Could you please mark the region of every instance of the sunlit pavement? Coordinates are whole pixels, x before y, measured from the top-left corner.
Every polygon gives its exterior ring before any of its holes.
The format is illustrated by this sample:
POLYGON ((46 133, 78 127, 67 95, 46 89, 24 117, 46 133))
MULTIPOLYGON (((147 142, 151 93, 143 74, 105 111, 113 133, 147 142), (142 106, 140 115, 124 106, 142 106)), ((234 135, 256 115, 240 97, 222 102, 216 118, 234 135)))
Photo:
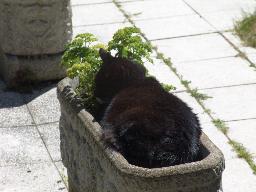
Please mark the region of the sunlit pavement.
MULTIPOLYGON (((252 0, 142 0, 120 1, 123 12, 110 0, 72 0, 73 22, 73 30, 74 36, 79 33, 88 32, 96 34, 101 42, 108 42, 113 34, 117 29, 135 24, 145 35, 166 57, 170 57, 174 66, 177 70, 177 74, 185 80, 191 81, 190 86, 194 88, 198 88, 200 92, 213 97, 204 101, 204 106, 211 110, 212 117, 225 121, 229 128, 228 138, 213 125, 212 120, 198 103, 186 90, 181 81, 170 68, 165 65, 161 60, 155 59, 154 64, 147 63, 146 66, 151 74, 156 76, 162 82, 174 85, 177 89, 173 92, 188 104, 199 117, 204 131, 209 137, 224 153, 226 161, 226 168, 223 175, 223 192, 256 192, 256 177, 246 161, 237 157, 236 153, 228 143, 229 139, 242 143, 247 150, 256 158, 256 70, 250 66, 250 62, 256 64, 256 49, 244 47, 238 38, 232 32, 234 20, 241 18, 243 11, 252 12, 256 7, 256 1, 252 0), (238 56, 242 54, 246 55, 246 59, 238 56), (129 19, 125 17, 124 13, 130 15, 129 19)), ((2 81, 0 83, 0 191, 7 192, 17 191, 22 192, 45 192, 67 191, 67 180, 66 171, 62 164, 59 147, 59 137, 58 124, 60 113, 59 105, 56 95, 56 84, 51 85, 36 89, 30 94, 22 94, 4 90, 5 86, 2 81)))

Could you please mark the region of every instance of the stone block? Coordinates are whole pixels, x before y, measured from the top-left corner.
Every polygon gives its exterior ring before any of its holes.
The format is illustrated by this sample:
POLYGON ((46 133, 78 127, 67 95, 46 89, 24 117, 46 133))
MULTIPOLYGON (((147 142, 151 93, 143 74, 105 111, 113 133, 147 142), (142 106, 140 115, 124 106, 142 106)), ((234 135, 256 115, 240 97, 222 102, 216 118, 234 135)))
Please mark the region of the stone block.
POLYGON ((6 83, 11 87, 15 86, 21 82, 32 81, 44 81, 51 80, 60 79, 66 76, 66 71, 62 65, 61 67, 61 60, 62 54, 50 55, 25 56, 20 56, 4 54, 4 62, 0 65, 3 70, 2 72, 2 76, 6 83))
POLYGON ((248 85, 244 85, 228 87, 225 87, 213 89, 201 90, 201 92, 206 94, 212 96, 212 98, 205 101, 204 102, 206 107, 210 109, 213 113, 212 114, 215 118, 219 118, 225 121, 229 121, 247 119, 255 119, 256 117, 256 108, 251 106, 256 106, 256 99, 255 95, 256 91, 256 85, 254 84, 250 84, 248 85))
POLYGON ((37 130, 33 125, 28 127, 6 128, 0 128, 0 167, 7 166, 22 164, 40 163, 45 162, 50 162, 51 160, 37 130))
POLYGON ((52 88, 48 91, 49 87, 46 88, 40 91, 36 91, 32 94, 24 96, 27 103, 27 105, 34 119, 36 124, 52 123, 53 122, 59 121, 60 115, 60 108, 59 103, 57 99, 56 92, 56 88, 52 88))
POLYGON ((199 16, 195 14, 193 15, 184 15, 175 17, 147 20, 143 20, 135 21, 136 26, 140 28, 149 40, 155 40, 169 38, 194 35, 198 34, 214 32, 216 30, 212 27, 199 16))
POLYGON ((242 159, 236 158, 237 159, 228 160, 226 164, 226 169, 224 173, 223 174, 223 191, 226 192, 252 192, 256 191, 256 177, 253 173, 248 164, 242 159))
POLYGON ((53 163, 47 162, 48 163, 25 164, 21 164, 13 166, 0 167, 0 191, 3 192, 18 192, 16 191, 23 192, 68 192, 68 191, 53 163))
POLYGON ((30 81, 42 81, 60 79, 65 76, 65 69, 60 65, 61 61, 61 57, 67 43, 71 40, 72 36, 71 11, 69 0, 26 0, 22 1, 16 0, 4 0, 0 2, 0 41, 1 45, 0 56, 0 74, 7 83, 9 87, 13 87, 25 84, 30 81))
POLYGON ((74 27, 80 26, 95 25, 107 24, 112 23, 121 23, 127 20, 125 18, 123 15, 116 6, 112 3, 107 3, 105 4, 92 4, 77 6, 73 6, 72 11, 73 15, 72 18, 72 22, 74 27), (108 13, 106 17, 106 14, 103 13, 108 13))
POLYGON ((77 97, 71 87, 73 83, 69 78, 62 80, 58 87, 58 98, 61 104, 60 132, 61 144, 61 153, 64 166, 67 167, 69 186, 69 191, 76 192, 82 192, 86 191, 95 192, 127 192, 131 191, 150 192, 164 192, 168 191, 177 192, 216 192, 220 190, 222 172, 224 169, 224 160, 223 155, 208 138, 204 133, 200 139, 203 145, 201 153, 204 157, 201 161, 162 168, 150 169, 135 166, 128 163, 121 154, 111 149, 106 147, 101 139, 102 129, 90 114, 83 109, 81 101, 77 97))
POLYGON ((179 63, 175 65, 178 71, 185 79, 189 79, 192 83, 192 86, 202 89, 218 87, 229 86, 244 84, 256 83, 256 76, 254 71, 248 67, 250 63, 243 59, 239 57, 226 57, 228 58, 223 58, 207 60, 190 62, 179 63))
POLYGON ((0 127, 14 127, 19 126, 32 125, 33 121, 31 116, 20 94, 19 93, 9 92, 0 91, 0 127))
POLYGON ((72 28, 69 0, 22 0, 24 1, 16 0, 2 0, 0 4, 2 14, 0 26, 2 33, 2 40, 1 44, 4 53, 15 55, 38 55, 59 53, 63 51, 66 43, 70 40, 72 28))
POLYGON ((166 56, 171 57, 173 63, 188 62, 218 58, 234 56, 238 54, 238 53, 221 35, 217 34, 206 34, 204 35, 200 35, 185 37, 169 39, 162 40, 158 41, 154 41, 153 44, 157 46, 159 51, 164 53, 166 56))
POLYGON ((59 127, 59 123, 49 123, 51 124, 38 125, 38 129, 45 144, 49 152, 49 153, 53 160, 54 161, 56 162, 61 160, 60 153, 60 140, 59 127))
POLYGON ((181 0, 170 1, 162 0, 158 0, 156 1, 131 1, 122 3, 122 6, 125 11, 131 16, 133 20, 155 19, 159 18, 172 17, 183 15, 195 14, 194 13, 194 11, 181 0), (171 9, 173 11, 170 11, 170 7, 171 9))

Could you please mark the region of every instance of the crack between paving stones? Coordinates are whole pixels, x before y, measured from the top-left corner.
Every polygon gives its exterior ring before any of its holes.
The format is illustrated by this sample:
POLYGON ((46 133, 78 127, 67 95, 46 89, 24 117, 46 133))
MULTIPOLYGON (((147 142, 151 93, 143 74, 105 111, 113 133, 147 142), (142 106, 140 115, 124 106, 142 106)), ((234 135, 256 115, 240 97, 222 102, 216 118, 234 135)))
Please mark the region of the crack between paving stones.
POLYGON ((48 164, 53 162, 47 161, 42 161, 40 162, 30 162, 24 163, 20 162, 22 163, 12 164, 4 165, 0 165, 0 168, 9 167, 14 167, 27 165, 30 166, 44 164, 48 164))
MULTIPOLYGON (((11 126, 6 127, 0 126, 0 129, 8 128, 12 129, 24 127, 35 127, 35 124, 25 124, 25 125, 11 126)), ((48 125, 57 123, 60 121, 54 121, 52 122, 42 123, 36 124, 39 126, 48 125)), ((34 123, 33 121, 32 123, 34 123)))
POLYGON ((129 22, 125 21, 127 19, 124 19, 124 21, 111 22, 103 23, 90 24, 84 25, 73 26, 73 28, 77 28, 88 27, 95 26, 99 26, 104 25, 102 26, 107 25, 120 24, 124 24, 129 22))
POLYGON ((224 59, 231 58, 235 58, 238 56, 236 55, 229 55, 231 56, 216 57, 201 59, 190 60, 178 62, 172 62, 176 64, 190 63, 195 62, 199 62, 210 61, 224 59))
MULTIPOLYGON (((46 144, 40 131, 39 130, 38 125, 36 123, 33 115, 29 108, 30 107, 26 104, 26 107, 32 119, 32 120, 34 123, 35 128, 36 128, 39 135, 43 143, 43 145, 44 145, 49 156, 51 161, 51 164, 52 162, 59 175, 61 179, 67 190, 68 190, 68 187, 62 176, 60 171, 54 161, 50 153, 46 144)), ((26 103, 25 100, 24 96, 23 99, 23 101, 26 103)))
MULTIPOLYGON (((182 77, 179 73, 178 75, 177 69, 173 66, 173 64, 170 59, 171 58, 167 58, 170 64, 168 64, 164 61, 166 61, 166 59, 161 52, 163 58, 159 58, 162 60, 166 63, 166 64, 173 72, 179 79, 181 82, 185 87, 190 95, 196 99, 197 103, 201 106, 205 113, 209 116, 212 121, 220 120, 218 119, 213 117, 210 110, 204 106, 203 100, 202 100, 197 97, 191 95, 192 91, 194 90, 198 90, 197 88, 193 90, 189 84, 191 83, 184 84, 184 81, 189 82, 189 81, 183 79, 183 75, 182 77)), ((120 3, 115 0, 113 0, 113 2, 116 6, 123 14, 127 19, 133 26, 138 28, 134 22, 131 18, 125 11, 120 3)), ((234 143, 241 144, 231 139, 228 135, 228 134, 223 132, 222 127, 218 127, 215 125, 216 128, 224 134, 229 141, 229 143, 237 155, 239 156, 238 152, 235 150, 237 149, 234 145, 234 143)), ((244 160, 249 166, 254 173, 255 175, 256 173, 256 171, 252 168, 256 165, 254 164, 252 159, 245 158, 241 156, 240 158, 244 160)), ((201 18, 205 20, 208 24, 216 29, 214 26, 213 26, 192 7, 185 1, 183 0, 186 4, 198 14, 201 18)), ((152 45, 151 41, 147 38, 145 34, 144 34, 141 29, 141 33, 142 37, 152 45)), ((153 47, 157 54, 161 54, 157 51, 157 48, 153 46, 153 47)), ((219 31, 217 33, 221 35, 225 39, 229 42, 219 31)), ((243 148, 247 151, 245 151, 248 155, 248 150, 245 148, 243 148)), ((227 128, 227 132, 228 131, 228 127, 225 128, 224 126, 225 130, 227 128)), ((242 53, 238 48, 236 49, 238 50, 242 53)))
POLYGON ((214 89, 229 88, 243 86, 245 86, 256 85, 256 83, 252 82, 252 83, 237 84, 222 86, 218 86, 206 88, 198 88, 198 90, 209 90, 214 89))
POLYGON ((133 22, 136 21, 147 21, 152 20, 150 21, 155 20, 169 19, 179 17, 192 16, 196 15, 193 13, 189 13, 187 14, 181 14, 166 16, 153 17, 149 18, 151 17, 144 18, 140 18, 136 19, 136 18, 137 17, 132 14, 129 15, 129 17, 133 18, 133 22))
POLYGON ((245 118, 241 119, 229 120, 225 120, 223 121, 228 123, 229 122, 245 121, 248 120, 256 120, 256 117, 251 117, 253 118, 245 118))
POLYGON ((196 36, 200 36, 214 34, 218 34, 218 31, 214 31, 212 32, 200 33, 189 35, 185 35, 170 37, 161 38, 151 39, 147 39, 150 41, 159 41, 168 40, 180 38, 192 37, 196 36))
POLYGON ((234 44, 224 35, 220 32, 217 32, 234 48, 239 54, 238 55, 238 56, 243 59, 249 62, 250 63, 249 67, 252 68, 254 68, 254 72, 256 69, 256 64, 255 64, 250 60, 246 54, 246 53, 243 52, 234 44))

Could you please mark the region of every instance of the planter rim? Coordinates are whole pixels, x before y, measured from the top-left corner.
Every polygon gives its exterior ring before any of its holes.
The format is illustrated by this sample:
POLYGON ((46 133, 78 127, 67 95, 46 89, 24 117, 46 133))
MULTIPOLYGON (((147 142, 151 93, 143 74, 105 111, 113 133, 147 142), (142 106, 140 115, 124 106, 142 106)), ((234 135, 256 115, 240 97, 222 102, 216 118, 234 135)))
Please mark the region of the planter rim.
POLYGON ((95 141, 95 144, 99 145, 102 150, 109 161, 117 168, 119 172, 123 174, 136 176, 146 178, 167 177, 175 175, 182 175, 200 171, 205 172, 211 171, 214 167, 220 167, 221 170, 217 171, 218 172, 214 171, 213 175, 219 175, 224 169, 224 157, 222 153, 209 139, 203 132, 200 139, 203 145, 210 153, 203 159, 199 161, 195 162, 160 168, 152 168, 152 169, 140 167, 133 165, 129 164, 125 158, 118 152, 112 149, 107 147, 101 139, 102 129, 98 122, 94 122, 94 117, 82 107, 81 102, 77 101, 78 97, 73 89, 77 85, 77 81, 75 81, 67 77, 61 81, 59 83, 57 87, 58 96, 59 100, 64 101, 72 110, 76 111, 81 122, 85 125, 95 141))

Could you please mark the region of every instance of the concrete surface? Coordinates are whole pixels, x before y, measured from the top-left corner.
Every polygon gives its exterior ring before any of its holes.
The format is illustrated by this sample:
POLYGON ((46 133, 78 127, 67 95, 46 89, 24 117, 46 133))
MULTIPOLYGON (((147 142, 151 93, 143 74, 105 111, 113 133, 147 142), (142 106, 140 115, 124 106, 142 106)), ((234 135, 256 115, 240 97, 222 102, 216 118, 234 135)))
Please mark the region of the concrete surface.
MULTIPOLYGON (((249 60, 256 65, 256 49, 245 47, 232 31, 226 31, 233 27, 233 18, 240 15, 243 10, 251 12, 256 6, 256 1, 252 0, 172 0, 147 0, 143 1, 137 0, 121 0, 125 12, 133 14, 131 18, 145 34, 167 57, 171 57, 177 72, 187 80, 191 80, 191 86, 200 88, 200 92, 206 93, 214 98, 205 101, 205 105, 212 110, 215 117, 225 120, 230 128, 229 137, 243 144, 253 155, 256 161, 255 147, 256 139, 256 113, 255 109, 256 103, 256 71, 250 65, 249 60), (238 57, 238 50, 248 56, 249 61, 238 57)), ((56 96, 55 84, 36 90, 31 94, 22 94, 6 91, 4 83, 0 81, 0 152, 1 156, 0 175, 0 192, 24 191, 41 192, 67 191, 65 183, 67 179, 67 173, 60 160, 58 131, 59 105, 56 96)), ((238 159, 236 154, 228 143, 228 139, 212 124, 211 120, 194 98, 184 92, 184 88, 172 71, 168 70, 162 66, 161 61, 156 61, 153 67, 147 66, 161 81, 174 84, 178 89, 176 94, 185 101, 199 114, 204 131, 210 138, 223 152, 227 161, 223 179, 224 192, 256 192, 256 177, 246 162, 242 159, 238 159)), ((114 31, 123 26, 130 25, 119 10, 110 0, 72 0, 74 18, 73 22, 75 34, 83 32, 91 32, 97 34, 100 40, 107 42, 114 31), (91 16, 86 10, 90 9, 91 16)))

